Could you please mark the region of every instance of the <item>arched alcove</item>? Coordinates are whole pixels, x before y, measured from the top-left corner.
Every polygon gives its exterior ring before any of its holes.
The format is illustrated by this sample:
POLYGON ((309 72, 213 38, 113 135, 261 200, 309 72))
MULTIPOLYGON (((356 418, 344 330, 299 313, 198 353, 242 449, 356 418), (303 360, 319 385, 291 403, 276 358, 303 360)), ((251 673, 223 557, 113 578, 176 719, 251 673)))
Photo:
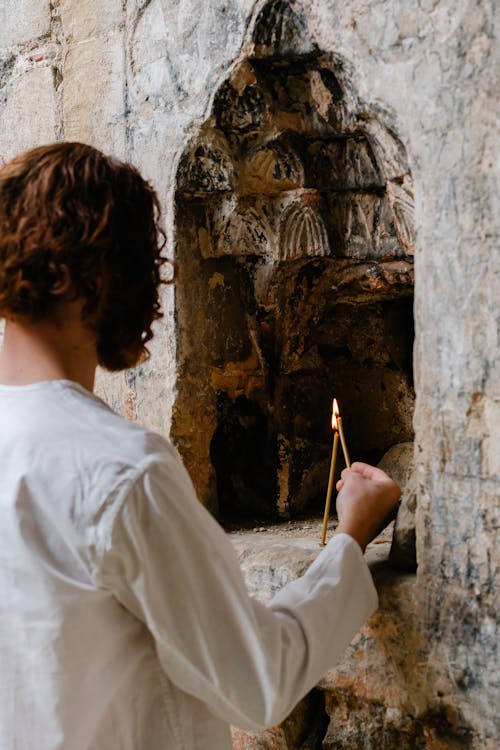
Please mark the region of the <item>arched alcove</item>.
POLYGON ((306 20, 297 4, 276 0, 264 6, 255 23, 250 52, 216 93, 211 114, 184 152, 177 175, 176 220, 178 274, 176 300, 179 376, 172 431, 202 500, 221 517, 292 515, 312 508, 324 494, 331 444, 329 417, 332 394, 340 400, 352 456, 375 462, 393 444, 412 439, 413 390, 412 371, 413 319, 413 186, 404 147, 381 110, 362 100, 354 90, 346 61, 335 54, 317 49, 308 34, 306 20))

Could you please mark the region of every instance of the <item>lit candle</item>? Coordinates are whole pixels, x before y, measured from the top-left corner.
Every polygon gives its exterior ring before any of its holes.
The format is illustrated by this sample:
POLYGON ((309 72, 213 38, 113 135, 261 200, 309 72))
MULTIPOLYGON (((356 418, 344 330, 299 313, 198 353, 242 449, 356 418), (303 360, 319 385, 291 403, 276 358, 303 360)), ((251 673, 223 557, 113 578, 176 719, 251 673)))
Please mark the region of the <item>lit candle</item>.
POLYGON ((350 468, 351 464, 346 444, 344 432, 343 427, 342 418, 340 417, 338 404, 335 398, 334 401, 334 406, 333 408, 337 423, 345 461, 347 468, 350 468))
POLYGON ((338 445, 339 435, 337 427, 337 420, 335 412, 336 400, 333 401, 332 420, 331 422, 334 435, 329 477, 325 507, 323 523, 321 541, 321 545, 324 546, 326 537, 328 520, 330 511, 331 499, 332 495, 336 460, 338 445))

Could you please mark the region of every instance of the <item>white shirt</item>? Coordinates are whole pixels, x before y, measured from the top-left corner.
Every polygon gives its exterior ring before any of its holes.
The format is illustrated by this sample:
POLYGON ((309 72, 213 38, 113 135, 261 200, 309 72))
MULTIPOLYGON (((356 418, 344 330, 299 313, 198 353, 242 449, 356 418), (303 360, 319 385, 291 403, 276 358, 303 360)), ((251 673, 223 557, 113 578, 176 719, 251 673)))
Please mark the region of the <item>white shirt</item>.
POLYGON ((288 585, 266 606, 248 597, 233 548, 223 531, 197 499, 190 480, 174 448, 161 437, 116 415, 103 402, 70 381, 50 381, 26 386, 0 386, 0 750, 228 750, 231 746, 229 724, 251 730, 279 723, 336 660, 377 603, 376 593, 359 545, 347 534, 334 537, 303 578, 288 585))

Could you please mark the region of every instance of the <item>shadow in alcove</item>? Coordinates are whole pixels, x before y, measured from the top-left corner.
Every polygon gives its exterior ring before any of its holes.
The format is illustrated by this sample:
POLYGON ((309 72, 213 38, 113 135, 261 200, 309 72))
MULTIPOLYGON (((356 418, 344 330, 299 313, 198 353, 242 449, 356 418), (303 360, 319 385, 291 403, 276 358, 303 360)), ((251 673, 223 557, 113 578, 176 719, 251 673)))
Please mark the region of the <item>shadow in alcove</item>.
POLYGON ((276 517, 276 475, 277 461, 276 440, 270 428, 269 419, 257 402, 240 394, 233 403, 225 393, 219 391, 217 401, 218 423, 210 445, 210 457, 216 473, 219 510, 219 517, 221 521, 241 522, 259 520, 265 521, 276 517))

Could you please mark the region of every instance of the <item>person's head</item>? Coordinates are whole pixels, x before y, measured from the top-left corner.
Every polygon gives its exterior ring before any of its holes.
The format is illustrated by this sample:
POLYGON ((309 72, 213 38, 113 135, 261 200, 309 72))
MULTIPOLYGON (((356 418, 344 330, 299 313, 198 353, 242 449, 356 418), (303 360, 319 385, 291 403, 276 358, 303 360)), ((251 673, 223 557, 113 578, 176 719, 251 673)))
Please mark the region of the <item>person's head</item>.
POLYGON ((0 317, 33 324, 49 318, 61 300, 61 288, 66 300, 82 300, 82 320, 95 335, 97 355, 100 364, 110 370, 118 370, 132 366, 147 356, 146 344, 152 338, 151 324, 161 316, 159 297, 160 274, 164 236, 159 226, 159 203, 154 190, 133 167, 105 155, 91 146, 79 143, 59 143, 34 149, 16 157, 0 169, 0 317))

